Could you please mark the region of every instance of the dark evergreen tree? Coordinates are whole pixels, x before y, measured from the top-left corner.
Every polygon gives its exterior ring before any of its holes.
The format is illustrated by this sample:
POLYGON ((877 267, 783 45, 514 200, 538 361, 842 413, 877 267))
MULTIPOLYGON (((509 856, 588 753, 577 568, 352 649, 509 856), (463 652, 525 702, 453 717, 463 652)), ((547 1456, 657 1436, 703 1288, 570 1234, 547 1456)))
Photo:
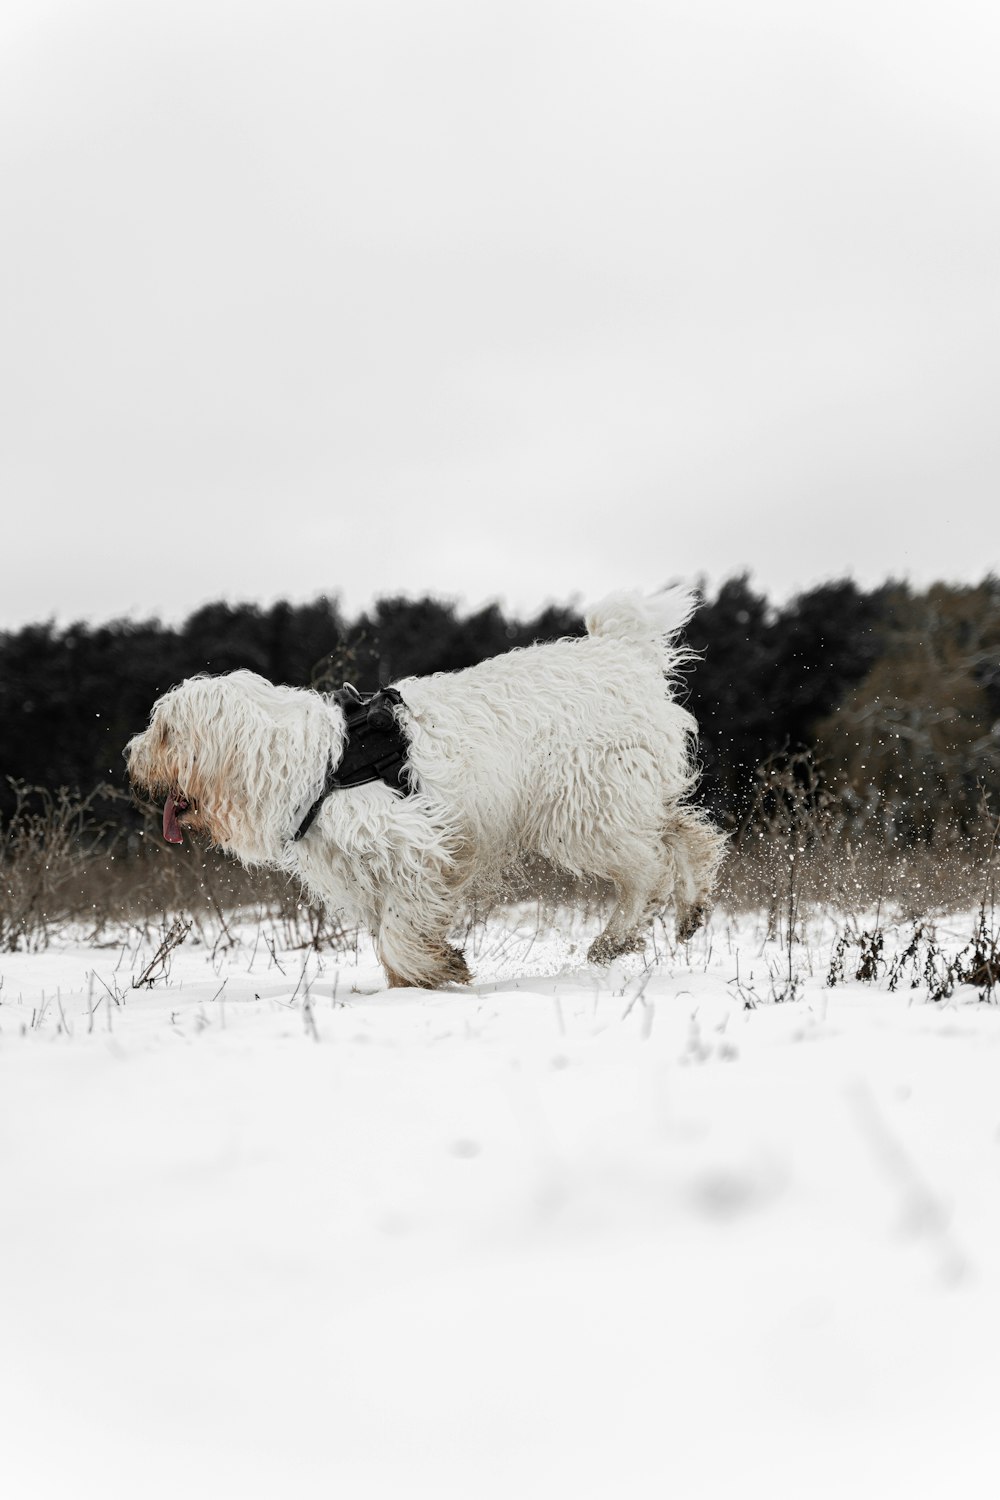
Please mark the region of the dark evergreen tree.
MULTIPOLYGON (((829 762, 829 785, 853 786, 880 763, 861 730, 889 716, 880 732, 891 749, 903 731, 893 725, 905 709, 909 749, 928 728, 922 702, 935 682, 933 755, 909 780, 927 787, 948 761, 948 799, 971 806, 984 780, 995 779, 1000 711, 1000 584, 993 578, 974 589, 940 585, 918 597, 898 585, 865 592, 848 580, 823 584, 774 609, 745 575, 725 581, 714 597, 704 597, 687 632, 697 657, 688 670, 685 692, 701 728, 702 799, 732 827, 746 815, 758 788, 756 769, 774 753, 816 746, 829 762)), ((460 669, 515 647, 583 632, 579 612, 552 604, 528 621, 510 617, 495 603, 462 617, 448 600, 384 598, 353 622, 344 620, 336 601, 324 597, 303 605, 208 604, 178 627, 121 620, 103 626, 36 624, 0 635, 0 812, 10 808, 6 776, 55 788, 63 785, 87 791, 103 780, 124 786, 122 746, 146 722, 152 702, 173 684, 197 672, 250 668, 278 682, 329 689, 348 679, 364 689, 408 675, 460 669)), ((895 756, 890 781, 894 806, 910 796, 895 756)), ((909 826, 901 811, 895 826, 909 826)))
POLYGON ((717 815, 732 825, 746 813, 754 796, 756 767, 781 743, 785 728, 773 694, 776 660, 776 646, 772 615, 765 597, 753 590, 746 574, 724 582, 714 600, 704 600, 688 627, 687 640, 698 656, 688 675, 687 703, 700 726, 700 756, 703 769, 701 795, 717 815))
POLYGON ((863 680, 881 653, 884 645, 887 589, 864 593, 850 579, 826 583, 798 595, 776 613, 772 626, 774 665, 774 676, 769 686, 772 704, 779 709, 792 750, 813 745, 817 723, 834 709, 851 687, 863 680))

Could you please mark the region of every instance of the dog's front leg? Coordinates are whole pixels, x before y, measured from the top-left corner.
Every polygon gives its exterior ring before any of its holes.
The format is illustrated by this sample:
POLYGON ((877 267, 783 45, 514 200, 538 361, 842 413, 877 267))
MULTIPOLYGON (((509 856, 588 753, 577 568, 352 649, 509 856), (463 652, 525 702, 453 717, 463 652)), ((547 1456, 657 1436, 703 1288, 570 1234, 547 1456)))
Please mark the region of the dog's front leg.
MULTIPOLYGON (((328 904, 345 909, 370 932, 391 986, 437 987, 448 984, 468 984, 471 976, 461 953, 446 941, 460 905, 461 880, 451 841, 429 821, 426 810, 408 801, 385 799, 369 808, 368 839, 359 839, 356 823, 329 827, 327 841, 301 853, 301 870, 312 890, 328 904)), ((327 820, 339 812, 346 821, 351 804, 334 803, 327 820)))
POLYGON ((375 941, 375 949, 392 989, 402 986, 414 986, 424 990, 436 990, 447 984, 472 984, 472 978, 463 956, 439 933, 432 933, 408 920, 408 913, 402 912, 393 900, 385 908, 375 941))
POLYGON ((416 919, 397 898, 393 897, 386 904, 375 940, 377 953, 386 971, 390 987, 438 988, 448 984, 469 984, 472 978, 462 953, 446 941, 447 926, 430 932, 425 923, 416 919))

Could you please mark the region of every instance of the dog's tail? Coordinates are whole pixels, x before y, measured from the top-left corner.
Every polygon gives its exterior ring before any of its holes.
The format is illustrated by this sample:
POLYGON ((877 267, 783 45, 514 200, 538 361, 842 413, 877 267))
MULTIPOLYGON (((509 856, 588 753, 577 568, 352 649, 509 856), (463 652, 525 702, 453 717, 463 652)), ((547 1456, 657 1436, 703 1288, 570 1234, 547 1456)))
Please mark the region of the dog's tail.
POLYGON ((676 643, 676 637, 697 608, 698 598, 692 591, 678 586, 649 597, 630 592, 612 594, 589 610, 586 619, 587 632, 592 636, 615 639, 634 645, 656 660, 669 675, 692 656, 689 649, 676 643))
POLYGON ((586 618, 586 627, 592 636, 608 636, 640 646, 649 646, 657 652, 665 651, 674 657, 685 654, 684 649, 675 645, 675 638, 697 609, 697 596, 690 588, 664 588, 662 594, 612 594, 590 609, 586 618))

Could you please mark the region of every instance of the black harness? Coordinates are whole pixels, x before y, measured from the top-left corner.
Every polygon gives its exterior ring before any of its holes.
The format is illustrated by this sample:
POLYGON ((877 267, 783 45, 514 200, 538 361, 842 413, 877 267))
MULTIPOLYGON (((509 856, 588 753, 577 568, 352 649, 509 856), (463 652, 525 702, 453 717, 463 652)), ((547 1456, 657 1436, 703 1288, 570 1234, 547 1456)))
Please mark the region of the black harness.
POLYGON ((329 762, 323 789, 307 811, 293 837, 293 843, 301 840, 311 826, 327 797, 335 790, 347 789, 380 780, 405 795, 414 790, 405 764, 409 753, 409 741, 393 710, 404 701, 394 688, 381 688, 373 694, 361 695, 349 683, 330 694, 345 715, 346 733, 342 755, 337 763, 329 762))

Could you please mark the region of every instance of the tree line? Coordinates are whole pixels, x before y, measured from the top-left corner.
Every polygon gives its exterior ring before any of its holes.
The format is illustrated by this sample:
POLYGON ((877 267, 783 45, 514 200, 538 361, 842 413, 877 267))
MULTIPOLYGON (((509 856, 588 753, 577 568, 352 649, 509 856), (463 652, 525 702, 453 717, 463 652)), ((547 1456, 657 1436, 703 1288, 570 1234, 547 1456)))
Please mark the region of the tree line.
MULTIPOLYGON (((920 591, 894 581, 866 591, 848 579, 826 583, 775 605, 742 575, 703 595, 686 637, 696 655, 686 675, 684 694, 701 727, 702 798, 731 829, 747 818, 761 794, 761 767, 803 749, 811 751, 823 785, 855 821, 910 837, 929 837, 943 825, 968 826, 1000 785, 1000 578, 966 586, 939 584, 920 591)), ((174 627, 154 620, 60 627, 49 621, 0 634, 0 812, 13 806, 8 778, 51 788, 124 787, 123 744, 146 722, 153 699, 188 675, 247 667, 277 682, 326 690, 348 679, 363 688, 411 674, 460 669, 515 647, 583 632, 583 620, 575 608, 551 606, 529 619, 513 617, 494 604, 470 614, 441 599, 386 597, 355 618, 347 618, 334 598, 323 597, 302 605, 208 604, 174 627)))

